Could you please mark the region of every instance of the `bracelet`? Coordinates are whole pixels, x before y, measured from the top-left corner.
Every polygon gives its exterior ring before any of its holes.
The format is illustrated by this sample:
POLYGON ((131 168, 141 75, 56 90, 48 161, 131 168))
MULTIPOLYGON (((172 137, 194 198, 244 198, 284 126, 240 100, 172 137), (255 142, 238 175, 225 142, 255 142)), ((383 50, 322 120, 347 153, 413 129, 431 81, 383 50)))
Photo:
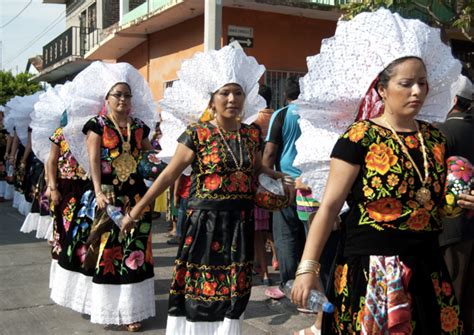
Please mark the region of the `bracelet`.
POLYGON ((130 212, 127 212, 126 216, 134 223, 138 223, 140 220, 138 219, 134 219, 131 217, 130 212))
POLYGON ((302 260, 298 266, 295 276, 297 276, 308 273, 313 273, 317 276, 319 276, 320 272, 321 265, 319 262, 312 260, 302 260))
POLYGON ((98 197, 105 194, 103 192, 99 192, 95 194, 96 196, 97 199, 98 197))

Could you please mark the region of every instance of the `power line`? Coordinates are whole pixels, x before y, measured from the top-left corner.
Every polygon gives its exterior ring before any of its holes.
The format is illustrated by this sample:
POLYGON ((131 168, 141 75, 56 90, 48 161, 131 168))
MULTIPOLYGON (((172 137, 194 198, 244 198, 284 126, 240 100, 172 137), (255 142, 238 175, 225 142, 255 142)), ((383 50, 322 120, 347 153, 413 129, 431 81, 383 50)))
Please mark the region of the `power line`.
POLYGON ((47 33, 64 19, 65 19, 65 11, 64 11, 55 19, 41 32, 36 36, 22 48, 20 52, 13 57, 9 59, 6 63, 7 64, 11 63, 12 61, 22 54, 27 50, 33 46, 35 41, 37 42, 37 41, 47 33))
POLYGON ((4 25, 0 26, 0 29, 4 28, 19 16, 30 6, 33 1, 34 0, 30 0, 29 3, 27 3, 23 9, 11 19, 6 23, 4 25))

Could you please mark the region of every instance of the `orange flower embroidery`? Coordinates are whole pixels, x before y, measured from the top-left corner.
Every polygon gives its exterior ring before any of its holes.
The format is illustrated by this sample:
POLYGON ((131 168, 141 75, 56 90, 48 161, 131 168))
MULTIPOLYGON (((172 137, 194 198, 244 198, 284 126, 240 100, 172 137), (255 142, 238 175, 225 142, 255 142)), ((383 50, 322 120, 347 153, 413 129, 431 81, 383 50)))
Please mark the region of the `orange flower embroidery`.
POLYGON ((137 128, 135 132, 135 139, 136 145, 138 149, 141 149, 142 145, 143 135, 143 129, 141 128, 137 128))
POLYGON ((111 149, 115 148, 118 144, 119 142, 119 138, 114 130, 106 126, 104 126, 102 140, 102 145, 107 148, 111 149))
POLYGON ((389 222, 395 220, 401 216, 402 210, 402 206, 401 202, 396 199, 392 198, 382 198, 382 199, 372 202, 367 205, 367 212, 369 213, 369 217, 373 219, 377 222, 389 222))
POLYGON ((407 189, 407 185, 408 185, 406 181, 402 181, 402 182, 399 187, 398 190, 399 193, 402 194, 406 193, 407 189))
POLYGON ((204 184, 207 190, 212 191, 213 191, 219 188, 222 180, 221 177, 216 174, 213 174, 205 176, 204 180, 204 184))
POLYGON ((349 130, 348 135, 349 139, 353 142, 357 142, 363 138, 365 133, 365 132, 368 128, 365 123, 361 122, 359 123, 357 123, 349 130))
POLYGON ((405 139, 405 143, 408 148, 413 149, 418 147, 418 142, 417 138, 411 135, 412 136, 407 136, 405 139))
POLYGON ((373 188, 377 188, 381 187, 382 183, 381 178, 376 176, 374 177, 373 177, 371 181, 371 185, 373 188))
POLYGON ((366 165, 369 170, 374 170, 380 174, 384 175, 389 171, 390 167, 396 164, 399 158, 394 154, 393 150, 384 143, 378 144, 372 143, 369 148, 369 151, 365 159, 366 165))
POLYGON ((216 153, 212 153, 208 155, 203 156, 202 162, 204 165, 208 165, 212 163, 215 164, 217 164, 220 160, 219 155, 216 153))
POLYGON ((448 307, 444 307, 441 311, 441 327, 443 331, 447 332, 451 332, 455 330, 458 326, 459 322, 458 315, 455 309, 451 306, 446 306, 448 307))
POLYGON ((429 224, 430 216, 429 212, 424 208, 421 208, 411 213, 410 218, 407 222, 409 228, 413 230, 418 231, 422 230, 429 224))
POLYGON ((432 150, 436 161, 439 165, 443 165, 444 163, 445 152, 445 148, 444 144, 436 144, 433 148, 432 150))
POLYGON ((211 135, 211 131, 207 128, 200 128, 198 129, 197 130, 197 135, 200 142, 204 142, 208 140, 211 135))
POLYGON ((338 265, 335 271, 335 276, 334 283, 337 294, 341 294, 347 284, 347 280, 348 266, 347 264, 344 264, 344 266, 340 265, 338 265))

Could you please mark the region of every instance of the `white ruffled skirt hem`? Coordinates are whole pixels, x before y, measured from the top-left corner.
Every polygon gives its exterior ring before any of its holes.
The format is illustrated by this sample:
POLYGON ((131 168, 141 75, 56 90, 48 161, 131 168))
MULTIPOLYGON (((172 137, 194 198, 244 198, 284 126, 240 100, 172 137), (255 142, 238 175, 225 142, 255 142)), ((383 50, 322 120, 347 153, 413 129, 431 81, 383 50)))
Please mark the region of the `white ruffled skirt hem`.
POLYGON ((36 238, 39 239, 53 240, 52 232, 52 229, 53 221, 52 217, 48 215, 44 215, 44 216, 39 215, 37 222, 36 238))
POLYGON ((51 299, 59 305, 66 307, 83 314, 89 314, 91 317, 90 321, 94 323, 112 325, 124 325, 134 323, 155 316, 154 277, 138 283, 117 285, 107 284, 98 284, 92 282, 92 277, 86 276, 81 273, 64 269, 54 260, 51 265, 50 276, 51 299))
POLYGON ((25 200, 25 198, 23 194, 22 197, 20 200, 20 202, 18 208, 19 213, 25 216, 29 214, 31 210, 32 205, 33 204, 25 200))
POLYGON ((4 194, 5 201, 6 200, 12 200, 14 196, 14 186, 7 183, 6 184, 4 194))
POLYGON ((0 197, 4 197, 6 191, 6 187, 7 185, 6 181, 2 180, 1 182, 0 180, 0 197))
POLYGON ((242 335, 243 321, 244 316, 243 315, 238 319, 232 319, 224 318, 224 320, 219 322, 193 322, 187 321, 185 317, 168 316, 166 330, 166 335, 200 335, 204 334, 209 335, 219 335, 223 334, 228 335, 242 335))
POLYGON ((26 217, 20 229, 21 232, 25 233, 29 233, 38 229, 38 222, 40 215, 39 213, 29 213, 26 217))
POLYGON ((50 287, 51 291, 50 298, 57 304, 83 314, 90 314, 91 310, 92 278, 81 273, 64 269, 60 266, 56 260, 53 260, 51 265, 50 276, 50 287))
POLYGON ((13 196, 13 198, 12 207, 18 209, 20 202, 21 198, 23 195, 17 191, 15 189, 13 196))

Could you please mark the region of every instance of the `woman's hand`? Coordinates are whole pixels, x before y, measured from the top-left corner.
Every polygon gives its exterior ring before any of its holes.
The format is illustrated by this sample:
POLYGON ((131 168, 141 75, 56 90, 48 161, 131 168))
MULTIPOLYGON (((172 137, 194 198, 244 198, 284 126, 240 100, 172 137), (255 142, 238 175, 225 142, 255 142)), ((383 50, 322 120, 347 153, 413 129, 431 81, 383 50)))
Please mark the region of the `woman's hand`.
POLYGON ((99 192, 97 193, 96 194, 96 202, 97 206, 99 209, 104 210, 109 203, 108 199, 107 198, 104 194, 103 192, 99 192))
POLYGON ((302 182, 301 178, 299 177, 295 179, 295 189, 310 191, 311 191, 310 187, 302 182))
POLYGON ((324 292, 320 282, 320 278, 314 273, 306 273, 299 275, 295 278, 293 286, 291 293, 291 301, 299 307, 306 308, 306 306, 311 290, 315 289, 321 292, 324 292))
POLYGON ((470 210, 474 210, 474 190, 473 190, 469 193, 471 194, 460 194, 459 196, 458 205, 463 208, 466 209, 470 210))
POLYGON ((59 205, 59 204, 61 200, 61 196, 60 192, 56 189, 52 189, 48 188, 50 195, 51 202, 53 202, 55 206, 59 205))
POLYGON ((128 233, 135 227, 136 223, 137 222, 133 220, 129 213, 127 214, 126 214, 122 220, 121 231, 123 234, 127 234, 128 233))

